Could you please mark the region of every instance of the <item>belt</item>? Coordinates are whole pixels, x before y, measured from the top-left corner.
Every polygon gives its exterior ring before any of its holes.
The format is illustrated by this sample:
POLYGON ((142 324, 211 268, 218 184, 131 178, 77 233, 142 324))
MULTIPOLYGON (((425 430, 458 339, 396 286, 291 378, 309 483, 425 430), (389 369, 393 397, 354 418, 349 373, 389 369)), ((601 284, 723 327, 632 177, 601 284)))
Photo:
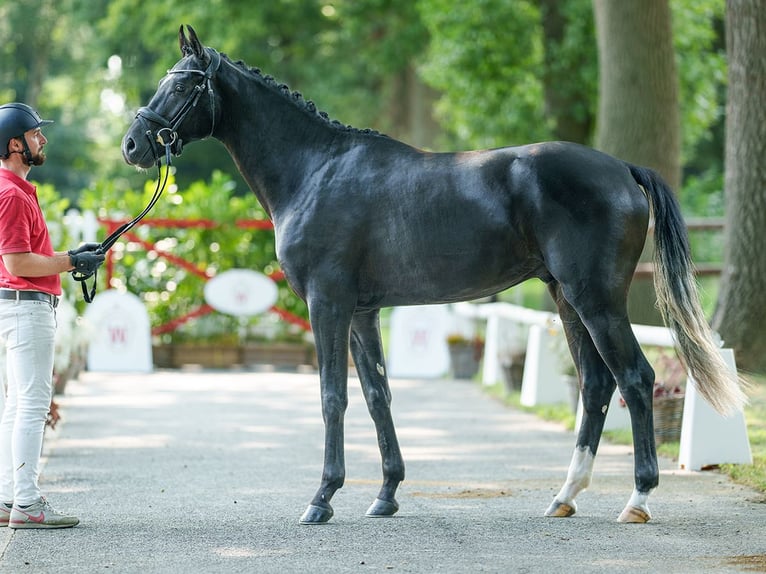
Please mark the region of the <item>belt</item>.
POLYGON ((23 300, 30 300, 47 302, 54 308, 56 308, 59 302, 59 298, 56 296, 48 293, 36 291, 25 291, 0 289, 0 299, 20 301, 23 300))

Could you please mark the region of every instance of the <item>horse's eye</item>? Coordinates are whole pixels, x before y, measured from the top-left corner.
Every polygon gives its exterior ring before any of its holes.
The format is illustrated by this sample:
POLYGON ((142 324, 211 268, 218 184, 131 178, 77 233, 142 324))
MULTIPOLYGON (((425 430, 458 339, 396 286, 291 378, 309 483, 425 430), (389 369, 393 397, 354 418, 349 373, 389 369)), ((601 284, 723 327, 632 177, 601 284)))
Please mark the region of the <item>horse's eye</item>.
POLYGON ((183 93, 186 89, 185 85, 179 83, 177 84, 176 84, 174 88, 176 93, 183 93))

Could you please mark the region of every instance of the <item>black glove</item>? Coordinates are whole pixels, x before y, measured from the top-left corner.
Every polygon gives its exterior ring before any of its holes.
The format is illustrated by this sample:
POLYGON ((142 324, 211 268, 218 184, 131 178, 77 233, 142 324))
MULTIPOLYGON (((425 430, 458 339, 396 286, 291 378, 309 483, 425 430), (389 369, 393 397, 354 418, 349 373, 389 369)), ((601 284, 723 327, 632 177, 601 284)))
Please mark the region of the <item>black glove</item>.
POLYGON ((77 250, 68 251, 73 268, 72 272, 87 278, 94 273, 103 263, 105 259, 105 255, 102 253, 91 251, 78 252, 77 250))
POLYGON ((80 254, 82 253, 95 251, 101 247, 101 243, 84 243, 75 249, 67 251, 70 256, 80 254))

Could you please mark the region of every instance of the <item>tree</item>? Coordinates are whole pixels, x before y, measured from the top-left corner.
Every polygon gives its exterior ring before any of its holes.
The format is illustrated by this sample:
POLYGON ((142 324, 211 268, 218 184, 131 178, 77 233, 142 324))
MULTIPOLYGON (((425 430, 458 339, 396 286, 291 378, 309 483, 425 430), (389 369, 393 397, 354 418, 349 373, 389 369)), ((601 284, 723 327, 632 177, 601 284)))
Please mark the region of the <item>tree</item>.
POLYGON ((618 2, 595 0, 594 4, 599 48, 599 73, 600 81, 597 144, 598 148, 627 161, 656 169, 675 190, 680 186, 681 146, 677 73, 672 38, 671 14, 668 0, 625 0, 618 2))
POLYGON ((416 6, 431 37, 426 58, 419 71, 427 82, 442 94, 436 106, 437 116, 452 138, 446 143, 459 147, 483 148, 526 143, 550 138, 550 123, 545 116, 543 106, 543 88, 539 72, 543 67, 543 53, 540 29, 540 15, 536 3, 530 0, 520 0, 510 3, 505 0, 480 0, 456 3, 449 0, 419 0, 416 6))
POLYGON ((91 58, 94 36, 93 21, 99 18, 104 7, 102 2, 81 2, 77 0, 27 0, 23 3, 15 2, 0 3, 0 81, 0 101, 23 101, 37 108, 41 115, 56 122, 45 131, 50 140, 47 163, 32 173, 36 181, 54 184, 63 195, 72 200, 96 176, 101 175, 104 155, 100 143, 110 143, 105 137, 112 127, 100 113, 99 98, 106 66, 106 58, 97 65, 91 58))
POLYGON ((542 77, 545 101, 545 114, 553 122, 552 133, 554 139, 589 144, 592 138, 596 107, 594 95, 597 91, 597 55, 591 1, 571 0, 562 3, 558 0, 539 0, 543 35, 544 65, 542 77))
POLYGON ((721 335, 726 345, 735 349, 739 366, 748 370, 766 372, 766 331, 762 328, 766 320, 766 291, 762 282, 766 276, 766 252, 763 248, 766 225, 766 171, 762 165, 766 154, 766 110, 763 105, 766 100, 766 27, 766 0, 729 0, 727 4, 726 41, 729 64, 729 79, 726 130, 725 178, 726 218, 724 268, 713 326, 721 335))
MULTIPOLYGON (((598 42, 600 83, 597 142, 597 148, 627 161, 656 169, 675 190, 680 186, 681 138, 678 99, 678 81, 672 37, 671 14, 668 0, 595 0, 594 5, 598 42)), ((656 299, 650 279, 636 279, 631 289, 628 306, 631 318, 635 323, 661 324, 662 320, 654 304, 656 299)), ((652 242, 648 241, 644 259, 650 259, 652 242)))

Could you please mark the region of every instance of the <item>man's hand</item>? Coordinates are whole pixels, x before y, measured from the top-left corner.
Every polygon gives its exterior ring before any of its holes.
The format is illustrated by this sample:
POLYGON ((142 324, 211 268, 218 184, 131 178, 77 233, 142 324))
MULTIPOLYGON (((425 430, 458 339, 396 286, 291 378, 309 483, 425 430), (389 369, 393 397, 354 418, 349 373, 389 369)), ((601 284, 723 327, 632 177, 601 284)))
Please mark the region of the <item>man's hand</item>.
POLYGON ((105 254, 94 251, 87 251, 77 252, 77 250, 73 250, 68 252, 71 264, 74 268, 72 271, 77 273, 85 277, 88 277, 94 273, 103 263, 105 259, 105 254))
POLYGON ((69 255, 77 255, 82 253, 95 251, 102 246, 100 243, 95 243, 89 242, 91 243, 84 243, 75 249, 67 251, 69 255))

